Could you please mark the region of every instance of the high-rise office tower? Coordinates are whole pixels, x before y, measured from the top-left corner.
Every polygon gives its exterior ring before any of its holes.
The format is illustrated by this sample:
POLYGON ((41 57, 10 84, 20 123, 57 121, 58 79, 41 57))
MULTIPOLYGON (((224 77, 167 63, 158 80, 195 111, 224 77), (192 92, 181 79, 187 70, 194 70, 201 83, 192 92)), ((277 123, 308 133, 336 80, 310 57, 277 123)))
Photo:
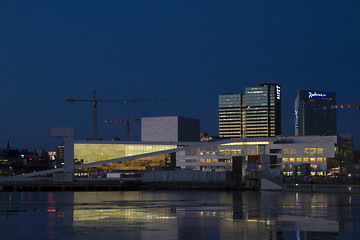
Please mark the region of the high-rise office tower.
POLYGON ((249 87, 245 88, 245 117, 246 115, 245 137, 270 137, 278 135, 281 135, 281 88, 279 84, 275 83, 271 83, 267 84, 261 84, 256 87, 249 87))
POLYGON ((243 107, 243 94, 224 94, 219 96, 219 137, 234 138, 239 138, 243 137, 243 124, 244 118, 242 109, 243 107))
POLYGON ((274 83, 270 83, 268 84, 261 84, 255 87, 249 87, 245 88, 245 94, 225 94, 219 96, 219 136, 232 138, 239 137, 243 138, 258 137, 270 137, 278 135, 281 135, 281 89, 280 84, 274 83))
POLYGON ((336 109, 328 107, 332 105, 336 105, 336 93, 334 92, 310 91, 308 90, 298 90, 297 95, 295 102, 295 136, 314 135, 337 135, 337 118, 336 109))

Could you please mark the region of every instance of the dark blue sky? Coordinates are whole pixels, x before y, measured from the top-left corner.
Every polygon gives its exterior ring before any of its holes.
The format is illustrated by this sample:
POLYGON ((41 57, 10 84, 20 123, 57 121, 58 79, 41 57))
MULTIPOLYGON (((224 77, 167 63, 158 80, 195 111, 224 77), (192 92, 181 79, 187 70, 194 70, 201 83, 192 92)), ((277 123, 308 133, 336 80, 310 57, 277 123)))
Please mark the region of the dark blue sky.
MULTIPOLYGON (((5 147, 8 139, 13 148, 24 148, 30 144, 34 146, 56 147, 58 140, 50 138, 50 128, 54 126, 74 126, 77 139, 92 138, 92 105, 88 103, 66 103, 66 97, 91 99, 94 89, 99 89, 99 98, 142 98, 155 99, 172 98, 179 99, 183 103, 141 104, 99 103, 99 137, 105 139, 115 136, 125 139, 125 124, 104 124, 103 120, 124 119, 128 112, 131 118, 150 116, 178 115, 201 119, 201 130, 217 136, 218 128, 218 94, 232 92, 244 92, 245 87, 272 81, 282 84, 282 115, 284 135, 294 135, 294 103, 297 89, 309 89, 337 92, 337 103, 359 103, 360 75, 360 1, 319 0, 307 1, 284 1, 246 0, 242 1, 186 0, 179 1, 159 0, 117 0, 109 1, 73 0, 53 1, 43 0, 25 1, 0 1, 0 67, 1 93, 0 148, 5 147)), ((353 109, 338 110, 338 133, 354 133, 357 149, 360 135, 359 123, 360 111, 353 109)), ((140 123, 132 124, 132 139, 140 139, 140 123)))

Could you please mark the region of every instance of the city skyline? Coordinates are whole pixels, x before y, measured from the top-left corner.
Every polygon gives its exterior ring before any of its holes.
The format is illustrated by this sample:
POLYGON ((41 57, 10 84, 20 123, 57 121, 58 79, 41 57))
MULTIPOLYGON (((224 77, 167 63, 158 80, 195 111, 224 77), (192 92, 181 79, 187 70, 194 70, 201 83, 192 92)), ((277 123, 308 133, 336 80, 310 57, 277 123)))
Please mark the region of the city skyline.
MULTIPOLYGON (((337 104, 359 103, 358 90, 360 86, 360 52, 359 39, 360 17, 357 13, 360 8, 360 2, 317 1, 310 4, 300 2, 289 3, 258 1, 246 2, 190 1, 173 2, 163 1, 112 1, 105 3, 98 1, 64 1, 60 3, 44 1, 29 2, 20 0, 0 3, 2 34, 0 41, 0 77, 2 84, 2 93, 0 99, 2 114, 0 129, 0 148, 5 148, 8 139, 12 148, 25 148, 30 145, 34 146, 55 147, 59 140, 50 138, 50 127, 71 126, 75 128, 75 139, 84 140, 92 137, 92 105, 88 103, 66 103, 67 98, 92 98, 93 90, 97 88, 100 98, 113 98, 180 99, 182 103, 139 104, 99 103, 99 138, 110 139, 115 136, 125 139, 126 133, 124 124, 105 124, 104 120, 125 119, 128 112, 130 119, 152 116, 181 116, 200 119, 201 131, 214 135, 218 135, 218 95, 231 92, 242 92, 245 87, 270 82, 278 82, 282 88, 282 135, 294 135, 294 102, 297 90, 306 89, 318 89, 329 92, 337 92, 337 104), (111 92, 116 94, 105 93, 99 90, 111 92)), ((337 114, 338 122, 338 133, 353 133, 356 148, 360 149, 359 141, 360 131, 358 124, 360 113, 355 109, 340 109, 337 114)), ((140 123, 133 123, 131 127, 131 139, 140 139, 140 123)))

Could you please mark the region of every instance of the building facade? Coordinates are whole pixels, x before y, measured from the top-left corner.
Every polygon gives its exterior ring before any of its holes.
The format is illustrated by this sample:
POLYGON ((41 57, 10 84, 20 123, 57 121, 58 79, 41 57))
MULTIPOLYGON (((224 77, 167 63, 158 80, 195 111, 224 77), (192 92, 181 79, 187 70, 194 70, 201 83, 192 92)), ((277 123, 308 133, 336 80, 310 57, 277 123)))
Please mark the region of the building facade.
POLYGON ((157 141, 161 142, 165 141, 170 142, 181 142, 185 141, 194 142, 200 142, 200 120, 191 118, 187 118, 178 116, 167 116, 165 117, 145 117, 141 118, 141 141, 157 141))
POLYGON ((281 135, 281 89, 280 85, 275 83, 273 84, 261 84, 256 87, 249 87, 245 89, 245 119, 246 117, 245 126, 245 136, 243 136, 247 138, 252 137, 272 137, 277 135, 281 135))
MULTIPOLYGON (((78 141, 74 143, 74 162, 80 164, 87 164, 111 159, 120 158, 161 151, 178 148, 177 142, 173 144, 169 142, 132 142, 110 141, 78 141)), ((86 169, 86 171, 99 171, 103 172, 124 171, 144 171, 148 167, 152 167, 175 168, 175 157, 171 154, 163 154, 149 157, 144 157, 122 162, 102 165, 97 166, 96 169, 86 169)))
POLYGON ((240 159, 247 171, 270 171, 278 175, 292 176, 296 170, 304 167, 308 169, 311 176, 325 176, 334 174, 349 173, 353 161, 353 140, 352 135, 335 135, 331 136, 281 136, 261 138, 244 138, 228 139, 211 142, 113 142, 93 141, 75 142, 74 147, 75 162, 83 164, 96 163, 89 167, 80 168, 79 173, 100 172, 105 173, 118 172, 145 171, 148 167, 160 169, 186 169, 202 171, 212 171, 221 172, 234 171, 236 159, 240 159), (100 161, 123 158, 131 157, 124 161, 101 163, 100 161))
POLYGON ((329 106, 336 105, 336 93, 334 92, 313 91, 305 90, 298 90, 295 102, 295 136, 318 135, 337 135, 337 118, 336 109, 329 106))
POLYGON ((234 138, 273 137, 277 135, 281 135, 281 89, 280 84, 274 83, 267 84, 261 84, 255 87, 249 87, 245 88, 245 94, 227 94, 219 95, 219 137, 234 138))
POLYGON ((306 165, 310 167, 312 176, 325 176, 328 174, 338 174, 346 171, 352 159, 352 138, 346 135, 335 135, 333 136, 281 136, 266 138, 238 139, 225 140, 211 143, 202 147, 189 150, 177 153, 177 167, 183 169, 187 169, 207 171, 232 171, 232 165, 233 157, 243 156, 245 160, 249 172, 251 165, 254 170, 261 170, 261 162, 267 158, 273 168, 287 176, 291 176, 297 166, 306 165))
POLYGON ((244 102, 244 94, 224 94, 219 96, 219 137, 228 138, 242 138, 244 135, 243 129, 244 127, 244 116, 243 112, 244 102))

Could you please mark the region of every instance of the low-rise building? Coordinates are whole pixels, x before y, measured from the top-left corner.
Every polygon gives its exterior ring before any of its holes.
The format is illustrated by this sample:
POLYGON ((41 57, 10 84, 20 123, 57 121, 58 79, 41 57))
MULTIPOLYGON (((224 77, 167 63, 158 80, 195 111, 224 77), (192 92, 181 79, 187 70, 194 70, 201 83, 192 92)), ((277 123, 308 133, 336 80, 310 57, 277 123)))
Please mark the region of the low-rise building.
POLYGON ((97 166, 97 170, 106 172, 117 171, 145 171, 146 167, 161 167, 167 169, 188 169, 206 171, 232 171, 234 157, 240 157, 245 161, 244 164, 248 171, 257 170, 271 170, 281 172, 287 176, 291 176, 297 167, 304 165, 301 169, 309 169, 311 176, 323 176, 344 173, 349 168, 348 164, 352 162, 352 138, 347 135, 337 135, 333 136, 281 136, 266 138, 253 138, 249 139, 245 138, 229 139, 213 142, 155 142, 87 141, 75 142, 74 151, 75 160, 84 164, 97 162, 105 160, 139 155, 152 152, 152 156, 142 157, 136 157, 133 159, 122 162, 114 162, 97 166), (165 154, 157 153, 166 150, 174 150, 174 152, 165 154), (185 146, 187 150, 180 150, 185 146))

